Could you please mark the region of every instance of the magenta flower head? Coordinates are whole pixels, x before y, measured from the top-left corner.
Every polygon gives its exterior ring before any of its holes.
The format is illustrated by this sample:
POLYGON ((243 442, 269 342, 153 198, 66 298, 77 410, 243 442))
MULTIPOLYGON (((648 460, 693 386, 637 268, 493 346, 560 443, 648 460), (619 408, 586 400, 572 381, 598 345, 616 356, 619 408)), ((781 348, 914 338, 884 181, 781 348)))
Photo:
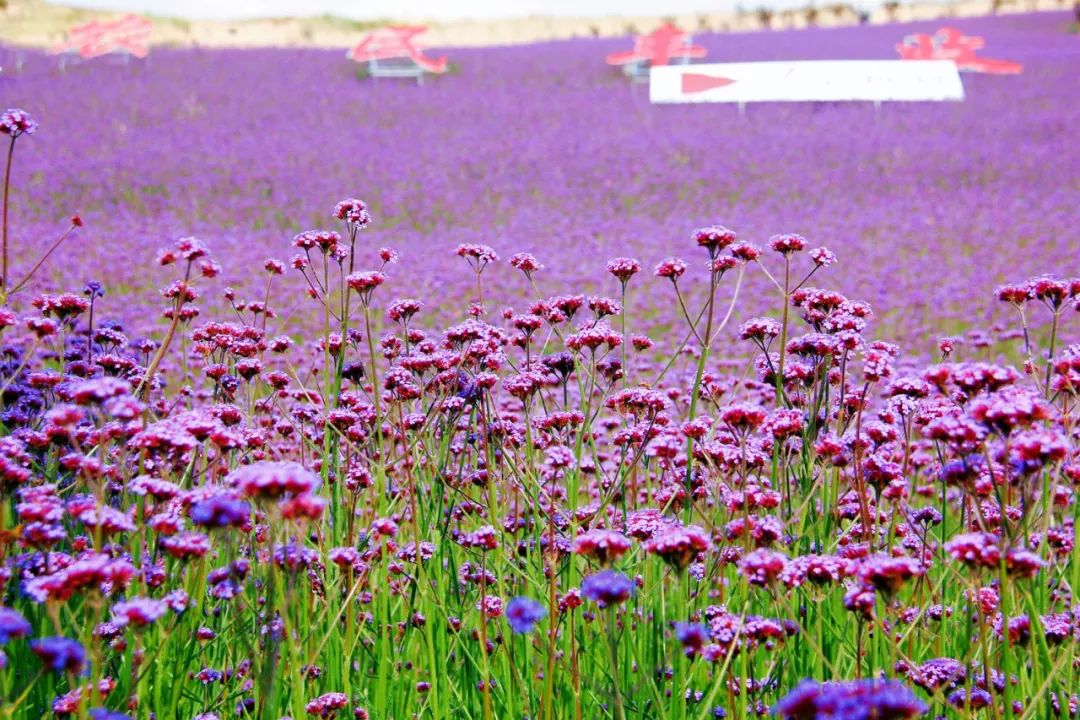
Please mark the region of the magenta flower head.
POLYGON ((655 267, 654 271, 655 277, 667 278, 675 282, 686 272, 687 266, 685 262, 681 259, 672 257, 664 260, 655 267))
POLYGON ((469 243, 457 245, 456 254, 460 257, 464 257, 478 274, 483 271, 486 266, 497 261, 498 257, 494 249, 486 245, 469 243))
POLYGON ((581 585, 582 594, 588 599, 598 604, 602 607, 608 607, 623 603, 634 595, 636 589, 634 583, 624 575, 612 570, 603 570, 586 578, 581 585))
POLYGON ((397 299, 387 307, 386 313, 388 318, 394 322, 407 325, 412 316, 421 311, 425 305, 421 302, 411 298, 397 299))
POLYGON ((38 125, 25 110, 13 108, 7 110, 0 115, 0 134, 9 135, 14 139, 24 134, 28 135, 34 133, 38 129, 38 125))
POLYGON ((744 556, 739 562, 739 570, 747 579, 750 584, 764 587, 770 585, 785 569, 787 562, 787 557, 783 554, 764 548, 753 551, 744 556))
POLYGON ((308 702, 305 708, 308 714, 321 718, 331 718, 336 716, 339 711, 348 705, 348 697, 344 693, 336 692, 331 692, 320 696, 308 702))
POLYGON ((593 529, 578 535, 573 542, 573 553, 593 558, 602 564, 606 564, 618 558, 631 548, 631 540, 619 532, 603 529, 593 529))
POLYGON ((149 598, 135 598, 116 604, 113 608, 113 622, 122 626, 130 626, 136 628, 142 628, 148 626, 165 615, 168 609, 167 603, 161 600, 149 598))
POLYGON ((624 287, 631 277, 636 274, 641 270, 641 265, 636 259, 625 257, 618 257, 610 260, 606 263, 606 268, 609 273, 619 280, 624 287))
POLYGON ((1010 576, 1031 579, 1046 565, 1045 561, 1035 553, 1020 547, 1012 547, 1006 553, 1006 568, 1010 576))
POLYGON ((644 549, 649 553, 657 556, 676 569, 683 570, 699 556, 709 550, 711 546, 709 535, 699 527, 693 526, 686 527, 680 526, 672 526, 658 532, 644 544, 644 549))
POLYGON ((370 223, 372 219, 364 202, 358 199, 350 198, 337 203, 334 210, 334 218, 345 221, 351 230, 360 229, 365 227, 370 223))
POLYGON ((826 267, 832 264, 836 261, 836 255, 825 247, 819 247, 811 250, 809 253, 811 259, 817 267, 826 267))
POLYGON ((333 253, 337 248, 340 238, 338 233, 332 231, 310 230, 298 234, 294 237, 293 244, 296 247, 306 251, 317 248, 322 252, 326 254, 333 253))
POLYGON ((784 698, 773 707, 773 713, 788 720, 817 720, 825 718, 843 718, 847 720, 908 720, 926 714, 927 708, 907 687, 896 681, 864 680, 848 682, 829 682, 822 684, 809 679, 802 682, 784 698))
POLYGON ((971 568, 985 568, 996 570, 999 566, 1001 556, 1000 539, 997 535, 981 532, 959 534, 950 539, 944 546, 949 555, 971 568))
POLYGON ((718 252, 728 247, 734 243, 736 239, 736 233, 720 225, 714 225, 696 230, 691 234, 691 238, 695 241, 698 246, 703 247, 709 252, 710 257, 715 257, 718 252))
POLYGON ((90 302, 81 296, 70 293, 64 293, 56 296, 45 294, 33 299, 31 304, 47 317, 54 317, 64 322, 86 311, 90 306, 90 302))
POLYGON ((720 278, 728 271, 738 267, 739 262, 734 256, 728 255, 714 258, 709 261, 708 265, 711 272, 720 278))
POLYGON ((485 525, 469 533, 463 538, 462 543, 464 546, 474 548, 484 552, 497 549, 498 545, 498 533, 495 528, 489 525, 485 525))
POLYGON ((1078 287, 1076 280, 1060 280, 1046 276, 1031 279, 1029 283, 1033 296, 1044 303, 1053 311, 1060 309, 1066 301, 1076 297, 1076 292, 1074 288, 1078 287))
POLYGON ((770 248, 774 251, 786 256, 796 252, 802 251, 806 247, 807 243, 806 239, 797 234, 781 234, 772 236, 769 241, 770 248))
POLYGON ((378 271, 365 271, 350 273, 346 278, 349 289, 357 293, 361 299, 362 303, 366 305, 370 302, 371 295, 375 289, 383 284, 386 278, 384 274, 378 271))
POLYGON ((531 277, 532 273, 542 270, 544 266, 531 254, 527 253, 517 253, 510 258, 509 263, 514 268, 519 270, 527 276, 525 277, 531 277))
POLYGON ((760 346, 767 343, 781 334, 781 324, 772 318, 762 317, 755 317, 745 322, 739 329, 739 338, 746 340, 750 340, 756 343, 760 346))
POLYGON ((286 495, 295 496, 311 492, 319 487, 320 481, 318 476, 298 463, 292 462, 277 462, 263 461, 240 467, 227 476, 226 481, 246 496, 259 499, 276 499, 286 495))
POLYGON ((81 644, 74 640, 63 637, 46 637, 31 642, 31 649, 38 657, 46 669, 59 674, 68 673, 79 674, 84 669, 86 662, 85 651, 81 644))
POLYGON ((735 243, 731 248, 731 254, 738 260, 747 263, 757 261, 760 256, 760 249, 756 246, 750 243, 735 243))
POLYGON ((877 590, 890 596, 898 591, 904 583, 913 578, 925 574, 925 568, 916 560, 907 556, 894 557, 882 555, 875 555, 864 559, 860 565, 859 570, 860 577, 877 590))
POLYGON ((501 616, 504 610, 502 599, 495 595, 487 595, 477 601, 476 609, 480 611, 487 617, 491 619, 495 619, 501 616))
POLYGON ((998 300, 1015 306, 1019 306, 1024 304, 1030 300, 1034 299, 1034 293, 1029 283, 1023 283, 1021 284, 1009 284, 998 287, 995 292, 998 300))
POLYGON ((526 597, 514 597, 506 606, 505 613, 507 621, 515 633, 524 634, 531 632, 536 624, 547 615, 547 610, 541 603, 526 597))

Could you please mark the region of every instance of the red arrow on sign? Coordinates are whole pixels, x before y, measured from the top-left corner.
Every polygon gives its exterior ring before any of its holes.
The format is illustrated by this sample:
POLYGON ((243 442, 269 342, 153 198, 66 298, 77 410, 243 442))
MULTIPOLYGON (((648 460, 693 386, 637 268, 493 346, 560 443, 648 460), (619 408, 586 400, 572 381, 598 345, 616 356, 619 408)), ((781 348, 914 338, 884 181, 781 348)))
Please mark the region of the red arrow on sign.
POLYGON ((683 94, 691 94, 703 92, 735 83, 736 80, 724 77, 687 72, 682 74, 681 79, 681 89, 683 94))

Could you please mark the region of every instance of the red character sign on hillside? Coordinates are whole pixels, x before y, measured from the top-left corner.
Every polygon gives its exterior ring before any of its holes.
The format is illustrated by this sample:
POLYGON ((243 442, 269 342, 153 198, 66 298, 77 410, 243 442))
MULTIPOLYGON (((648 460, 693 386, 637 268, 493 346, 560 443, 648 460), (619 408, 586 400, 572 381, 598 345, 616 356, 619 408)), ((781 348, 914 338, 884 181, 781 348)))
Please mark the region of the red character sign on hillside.
POLYGON ((956 28, 940 28, 934 35, 922 33, 907 36, 895 47, 903 60, 951 60, 955 62, 959 70, 995 74, 1020 74, 1023 66, 1016 62, 978 57, 975 52, 985 47, 985 38, 978 36, 966 36, 956 28))
POLYGON ((447 57, 433 58, 424 55, 423 50, 414 42, 417 36, 427 31, 425 26, 391 26, 379 29, 367 35, 348 53, 348 57, 357 62, 365 62, 408 59, 423 71, 435 74, 442 74, 448 69, 448 61, 447 57))
POLYGON ((651 33, 636 38, 633 50, 609 54, 605 61, 610 65, 618 66, 634 63, 646 63, 650 66, 667 66, 672 58, 686 59, 706 57, 707 52, 705 48, 691 44, 689 35, 667 22, 659 28, 651 33))
POLYGON ((67 41, 52 49, 52 54, 77 53, 81 59, 88 59, 119 52, 139 58, 147 57, 152 25, 150 20, 134 15, 129 15, 116 20, 106 21, 93 21, 73 27, 68 33, 67 41))

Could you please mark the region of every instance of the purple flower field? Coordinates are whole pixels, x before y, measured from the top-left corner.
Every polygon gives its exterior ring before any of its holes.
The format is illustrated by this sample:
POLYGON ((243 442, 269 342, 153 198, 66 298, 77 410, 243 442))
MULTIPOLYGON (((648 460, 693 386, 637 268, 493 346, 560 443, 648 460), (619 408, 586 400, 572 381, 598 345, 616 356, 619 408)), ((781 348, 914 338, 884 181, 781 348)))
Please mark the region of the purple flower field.
POLYGON ((1024 63, 1021 76, 964 75, 964 103, 764 105, 655 106, 602 59, 629 41, 587 40, 448 52, 457 69, 423 84, 362 80, 338 50, 155 50, 144 64, 101 60, 58 71, 55 58, 31 54, 20 74, 0 75, 1 158, 6 164, 0 319, 0 717, 95 718, 647 719, 778 718, 1080 718, 1080 551, 1076 544, 1080 474, 1080 142, 1080 40, 1063 12, 920 24, 697 37, 713 61, 892 57, 902 35, 950 24, 988 39, 983 55, 1024 63))
MULTIPOLYGON (((744 118, 731 106, 653 107, 601 61, 628 41, 578 41, 451 53, 461 72, 418 88, 406 83, 353 81, 351 64, 331 51, 156 51, 145 68, 96 63, 58 75, 53 60, 31 57, 24 75, 1 82, 5 104, 33 110, 43 129, 18 166, 26 181, 16 185, 13 238, 27 264, 64 217, 80 211, 88 225, 78 238, 81 263, 54 263, 55 287, 105 276, 145 291, 161 280, 144 263, 163 238, 194 234, 237 261, 224 264, 225 284, 250 284, 249 265, 287 254, 286 241, 296 232, 325 224, 324 209, 346 194, 362 195, 377 216, 370 242, 397 248, 411 264, 395 292, 445 297, 434 311, 456 317, 468 279, 454 268, 453 248, 460 242, 484 242, 504 254, 532 251, 544 262, 552 288, 603 289, 605 258, 629 254, 650 262, 680 251, 688 230, 719 219, 749 240, 794 230, 842 256, 830 285, 873 304, 889 336, 931 347, 933 336, 984 318, 995 284, 1057 268, 1073 244, 1080 150, 1072 137, 1080 112, 1075 72, 1080 46, 1063 13, 958 21, 961 30, 989 37, 985 55, 1023 61, 1026 73, 1015 77, 964 76, 968 100, 961 104, 867 105, 751 107, 744 118)), ((937 29, 931 24, 699 37, 714 60, 894 58, 893 45, 904 33, 937 29)), ((502 302, 520 296, 521 284, 507 276, 493 288, 502 302)), ((748 288, 765 291, 761 278, 750 278, 748 288)))

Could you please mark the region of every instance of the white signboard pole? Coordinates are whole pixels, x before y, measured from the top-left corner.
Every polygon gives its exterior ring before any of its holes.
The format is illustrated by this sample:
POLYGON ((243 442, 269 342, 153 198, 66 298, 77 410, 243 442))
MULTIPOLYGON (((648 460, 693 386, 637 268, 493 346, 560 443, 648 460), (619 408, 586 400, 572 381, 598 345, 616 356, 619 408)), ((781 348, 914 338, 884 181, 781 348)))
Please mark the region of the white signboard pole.
POLYGON ((650 101, 655 103, 728 102, 741 103, 766 102, 861 101, 958 101, 964 99, 964 88, 955 63, 945 60, 908 61, 904 60, 830 60, 824 61, 764 62, 655 66, 650 71, 650 101))

